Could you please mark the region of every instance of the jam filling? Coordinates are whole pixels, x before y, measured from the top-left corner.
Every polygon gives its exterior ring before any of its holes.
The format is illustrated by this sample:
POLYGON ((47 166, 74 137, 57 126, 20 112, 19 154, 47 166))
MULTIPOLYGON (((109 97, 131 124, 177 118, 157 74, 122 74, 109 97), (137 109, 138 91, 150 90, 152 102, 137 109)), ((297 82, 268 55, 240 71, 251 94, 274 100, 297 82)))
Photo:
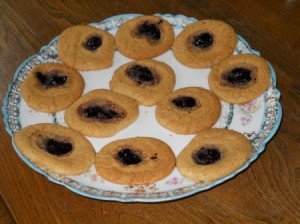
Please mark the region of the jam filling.
POLYGON ((44 139, 43 140, 43 148, 49 153, 53 155, 55 155, 60 156, 65 155, 72 151, 73 147, 71 143, 65 140, 62 141, 57 139, 51 138, 46 138, 44 139))
POLYGON ((227 84, 231 86, 244 86, 250 83, 253 79, 252 70, 245 68, 239 67, 231 70, 222 74, 222 78, 225 82, 227 84))
POLYGON ((124 116, 124 114, 116 110, 115 108, 112 104, 108 103, 107 104, 99 105, 88 105, 87 107, 81 108, 79 112, 83 116, 87 118, 92 119, 103 121, 116 119, 125 117, 124 116))
POLYGON ((139 26, 137 32, 138 35, 143 37, 150 38, 148 39, 156 41, 159 40, 161 37, 161 32, 160 34, 159 24, 160 24, 164 21, 160 20, 159 23, 151 23, 148 21, 146 21, 139 26))
POLYGON ((197 106, 197 102, 196 102, 195 98, 187 96, 179 96, 181 97, 174 98, 172 101, 173 104, 178 108, 186 109, 193 108, 197 106))
POLYGON ((100 47, 101 47, 102 43, 102 38, 98 36, 93 36, 89 37, 83 44, 83 47, 88 50, 90 51, 94 51, 100 47))
POLYGON ((50 71, 52 72, 47 72, 43 74, 42 72, 36 72, 35 75, 37 79, 38 79, 40 84, 44 87, 49 87, 47 88, 63 86, 67 81, 68 77, 60 74, 59 73, 58 71, 50 71))
POLYGON ((212 164, 216 162, 221 159, 221 154, 218 148, 211 146, 213 147, 207 146, 209 147, 202 147, 197 151, 194 153, 192 157, 194 162, 197 164, 203 165, 207 165, 212 164))
POLYGON ((158 82, 158 77, 147 67, 139 65, 134 65, 127 69, 125 73, 125 74, 139 85, 153 85, 158 82))
POLYGON ((193 41, 192 39, 192 44, 196 47, 202 49, 208 48, 208 47, 212 46, 214 42, 214 38, 213 38, 212 34, 205 32, 207 33, 202 33, 198 35, 194 36, 193 41))
POLYGON ((134 165, 140 163, 142 161, 142 157, 138 153, 133 150, 129 148, 124 148, 119 151, 118 151, 117 155, 117 159, 122 163, 125 165, 134 165))

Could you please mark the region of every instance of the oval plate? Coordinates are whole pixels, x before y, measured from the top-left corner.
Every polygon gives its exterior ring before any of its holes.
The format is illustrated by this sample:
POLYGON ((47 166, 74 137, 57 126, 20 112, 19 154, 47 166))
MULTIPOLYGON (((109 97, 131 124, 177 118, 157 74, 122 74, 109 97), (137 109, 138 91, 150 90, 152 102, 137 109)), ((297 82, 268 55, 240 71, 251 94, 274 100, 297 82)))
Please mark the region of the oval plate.
MULTIPOLYGON (((213 182, 194 182, 182 177, 176 168, 170 175, 160 181, 145 185, 120 185, 111 183, 101 178, 96 172, 94 166, 87 172, 76 176, 65 176, 47 173, 34 165, 28 159, 24 157, 13 143, 14 150, 26 164, 36 171, 45 176, 51 181, 61 185, 80 195, 101 200, 107 200, 125 202, 158 202, 178 199, 209 189, 234 177, 248 167, 264 150, 267 143, 274 135, 278 129, 282 118, 282 109, 279 101, 280 93, 276 88, 276 75, 270 63, 271 81, 268 90, 258 98, 244 105, 235 105, 222 102, 222 115, 214 127, 233 129, 243 134, 251 141, 254 150, 250 159, 239 169, 227 176, 213 182)), ((57 52, 57 36, 48 45, 43 47, 38 54, 32 56, 22 63, 15 73, 14 80, 9 86, 2 110, 7 131, 13 137, 18 130, 32 124, 41 123, 56 123, 62 125, 66 125, 64 121, 64 111, 54 114, 41 113, 30 108, 22 98, 19 87, 33 67, 40 63, 51 62, 60 62, 57 52)), ((140 114, 138 120, 127 128, 112 137, 103 139, 87 137, 97 152, 105 145, 114 140, 139 136, 146 136, 158 138, 170 145, 176 156, 195 135, 178 135, 161 127, 155 119, 155 106, 151 107, 140 106, 140 114)), ((210 69, 192 69, 184 66, 175 59, 170 49, 169 51, 154 59, 168 63, 176 73, 176 82, 175 89, 190 86, 199 86, 209 89, 207 79, 210 69)), ((109 89, 109 82, 115 69, 127 62, 132 61, 116 51, 113 66, 107 69, 95 71, 81 72, 85 80, 86 85, 84 93, 101 88, 109 89)), ((89 25, 105 30, 114 35, 122 23, 134 17, 141 16, 140 14, 126 14, 112 17, 98 23, 93 23, 89 25)), ((173 27, 176 35, 185 27, 198 20, 183 15, 155 14, 169 21, 173 27)), ((242 37, 238 36, 238 42, 234 54, 250 53, 259 55, 259 52, 252 50, 248 44, 242 37)))

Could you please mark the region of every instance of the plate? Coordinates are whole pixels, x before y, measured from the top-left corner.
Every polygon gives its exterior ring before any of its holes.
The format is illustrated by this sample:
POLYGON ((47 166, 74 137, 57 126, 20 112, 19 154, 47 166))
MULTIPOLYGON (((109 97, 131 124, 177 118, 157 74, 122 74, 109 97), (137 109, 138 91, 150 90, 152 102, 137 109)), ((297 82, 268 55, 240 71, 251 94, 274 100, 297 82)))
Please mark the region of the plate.
MULTIPOLYGON (((266 145, 277 131, 282 117, 282 109, 279 101, 280 93, 276 88, 276 76, 273 68, 269 62, 271 73, 271 81, 268 90, 258 98, 244 105, 235 105, 222 102, 222 112, 220 118, 214 127, 233 129, 245 135, 251 142, 254 150, 250 159, 239 169, 227 176, 212 182, 194 182, 181 176, 176 168, 169 176, 157 182, 145 185, 120 185, 111 183, 101 178, 96 172, 94 166, 88 172, 75 176, 65 176, 47 173, 34 165, 20 153, 17 147, 13 144, 15 151, 26 164, 36 171, 45 176, 51 181, 61 185, 78 194, 95 199, 128 202, 157 202, 174 200, 207 190, 220 184, 236 176, 248 167, 264 150, 266 145)), ((51 62, 60 62, 57 52, 57 36, 47 45, 42 47, 38 54, 32 56, 23 62, 15 73, 14 80, 9 86, 2 110, 7 131, 13 137, 17 131, 29 125, 43 122, 64 125, 64 111, 54 114, 43 113, 35 111, 26 104, 21 95, 19 87, 33 67, 40 63, 51 62)), ((106 144, 114 140, 119 139, 140 136, 145 136, 158 138, 170 145, 176 156, 188 143, 195 135, 179 135, 161 127, 154 118, 155 107, 139 106, 139 119, 127 128, 110 138, 88 138, 97 152, 106 144)), ((184 66, 175 59, 170 49, 169 51, 154 59, 168 63, 176 73, 176 84, 174 89, 190 86, 198 86, 209 89, 207 79, 210 69, 192 69, 184 66)), ((81 72, 85 80, 86 85, 84 93, 101 88, 109 89, 109 82, 115 69, 127 62, 132 61, 116 51, 113 66, 107 69, 86 72, 81 72)), ((120 26, 128 20, 141 15, 139 14, 125 14, 112 17, 98 23, 93 23, 89 25, 105 30, 114 35, 120 26)), ((183 30, 183 28, 197 20, 183 15, 155 14, 169 21, 173 27, 176 35, 183 30)), ((257 51, 251 49, 249 45, 242 37, 238 35, 238 42, 234 54, 250 53, 260 55, 257 51)))

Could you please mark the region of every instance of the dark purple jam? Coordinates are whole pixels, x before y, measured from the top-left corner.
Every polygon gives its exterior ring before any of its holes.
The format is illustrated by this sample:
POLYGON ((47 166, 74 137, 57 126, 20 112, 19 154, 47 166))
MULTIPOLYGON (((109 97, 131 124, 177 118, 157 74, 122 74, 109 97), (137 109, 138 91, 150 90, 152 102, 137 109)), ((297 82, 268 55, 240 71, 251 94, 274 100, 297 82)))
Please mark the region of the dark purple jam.
POLYGON ((83 44, 84 48, 90 51, 94 51, 100 47, 101 47, 102 43, 102 41, 101 37, 97 36, 91 36, 91 37, 87 39, 85 43, 83 44))
POLYGON ((48 88, 55 87, 63 86, 67 81, 68 77, 60 74, 59 73, 58 71, 53 71, 45 73, 37 72, 36 71, 35 75, 41 85, 48 88))
POLYGON ((226 73, 222 74, 222 78, 228 83, 231 85, 235 86, 238 85, 246 85, 253 79, 251 70, 250 70, 246 68, 238 67, 240 68, 235 68, 226 73))
POLYGON ((152 85, 156 83, 158 78, 157 77, 155 74, 153 74, 151 70, 147 67, 139 65, 134 65, 127 69, 126 71, 126 75, 140 85, 152 85))
POLYGON ((123 117, 123 115, 115 110, 109 104, 105 105, 105 104, 103 105, 92 105, 87 107, 82 110, 82 114, 87 118, 89 118, 99 120, 108 120, 117 119, 123 117))
POLYGON ((201 33, 201 34, 194 36, 194 38, 192 42, 193 45, 198 48, 204 49, 209 47, 213 45, 214 40, 212 35, 209 33, 201 33))
POLYGON ((219 160, 220 160, 221 156, 221 154, 217 147, 201 147, 198 151, 193 154, 193 159, 196 164, 205 165, 213 164, 214 163, 219 160))
POLYGON ((148 22, 150 21, 146 21, 140 25, 138 29, 138 35, 147 37, 148 38, 152 40, 159 40, 161 36, 160 29, 159 30, 159 25, 162 21, 161 20, 158 24, 152 23, 148 22))
POLYGON ((117 159, 125 165, 134 165, 140 163, 142 161, 142 157, 137 153, 133 150, 129 148, 123 148, 125 149, 121 149, 117 154, 117 159))
POLYGON ((47 138, 46 137, 43 141, 44 145, 44 149, 49 153, 53 155, 61 156, 67 154, 72 151, 73 148, 71 143, 66 141, 62 141, 57 139, 47 138))
POLYGON ((181 97, 174 98, 172 101, 173 104, 178 108, 183 108, 183 109, 187 108, 191 108, 196 107, 197 104, 195 98, 187 96, 179 96, 181 97))

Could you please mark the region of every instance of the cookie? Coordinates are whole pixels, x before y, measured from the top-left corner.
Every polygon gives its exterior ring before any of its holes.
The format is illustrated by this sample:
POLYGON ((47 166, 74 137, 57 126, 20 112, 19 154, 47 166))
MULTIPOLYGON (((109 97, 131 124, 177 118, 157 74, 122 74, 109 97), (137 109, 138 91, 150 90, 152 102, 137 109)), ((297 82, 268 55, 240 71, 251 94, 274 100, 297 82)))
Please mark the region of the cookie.
POLYGON ((270 82, 270 71, 269 67, 267 63, 262 57, 252 54, 238 54, 240 55, 235 55, 225 60, 211 70, 208 79, 210 89, 222 100, 229 103, 242 104, 253 100, 259 96, 268 89, 270 82))
POLYGON ((197 181, 213 181, 226 176, 234 172, 246 163, 252 154, 252 146, 248 139, 242 134, 232 130, 224 129, 208 129, 201 132, 193 138, 189 144, 181 151, 177 158, 177 167, 179 171, 184 177, 197 181))
POLYGON ((139 112, 138 104, 136 100, 109 90, 103 89, 97 89, 99 90, 94 90, 84 95, 80 98, 70 107, 66 111, 64 118, 68 126, 78 131, 86 136, 97 137, 109 137, 114 135, 118 132, 124 129, 136 120, 138 116, 139 112))
POLYGON ((60 60, 66 64, 78 70, 94 70, 107 68, 111 67, 113 63, 114 51, 115 46, 114 43, 114 37, 106 31, 91 26, 85 25, 79 25, 68 28, 62 32, 58 39, 57 45, 58 53, 60 60))
POLYGON ((216 20, 202 20, 192 24, 188 26, 175 38, 174 43, 172 48, 175 58, 184 65, 193 68, 208 68, 213 66, 232 55, 236 46, 238 40, 235 32, 233 28, 228 24, 224 22, 216 20))
POLYGON ((65 109, 68 107, 74 102, 82 95, 85 85, 84 81, 80 73, 76 70, 66 65, 61 64, 57 63, 46 63, 44 64, 40 64, 33 68, 28 75, 25 80, 20 87, 20 91, 25 102, 32 108, 38 111, 49 113, 55 113, 65 109))
POLYGON ((14 135, 14 142, 16 146, 23 155, 35 165, 48 173, 52 173, 66 175, 77 175, 85 172, 94 164, 95 156, 95 152, 93 147, 87 139, 78 132, 66 127, 54 124, 44 123, 24 127, 14 135))
POLYGON ((129 58, 136 59, 149 59, 160 55, 164 53, 170 49, 173 43, 174 38, 174 34, 173 27, 169 23, 169 22, 161 17, 155 16, 139 16, 128 21, 123 24, 118 30, 115 37, 115 43, 118 50, 124 55, 129 58))
POLYGON ((155 113, 156 114, 156 118, 160 125, 178 134, 194 134, 204 129, 211 128, 217 121, 220 116, 221 112, 221 104, 219 98, 215 94, 210 91, 200 87, 185 87, 187 88, 182 88, 175 91, 166 96, 157 106, 155 113))
POLYGON ((110 82, 110 86, 111 90, 135 99, 142 105, 151 106, 155 105, 165 96, 171 92, 174 87, 176 81, 174 72, 171 67, 164 63, 150 59, 134 61, 127 63, 121 66, 115 71, 111 81, 110 82))
POLYGON ((148 137, 138 137, 134 138, 124 139, 114 141, 104 146, 99 152, 96 157, 95 166, 99 175, 108 181, 119 184, 126 184, 130 185, 135 184, 147 184, 158 181, 169 175, 175 167, 176 160, 173 152, 167 144, 160 140, 148 137))

